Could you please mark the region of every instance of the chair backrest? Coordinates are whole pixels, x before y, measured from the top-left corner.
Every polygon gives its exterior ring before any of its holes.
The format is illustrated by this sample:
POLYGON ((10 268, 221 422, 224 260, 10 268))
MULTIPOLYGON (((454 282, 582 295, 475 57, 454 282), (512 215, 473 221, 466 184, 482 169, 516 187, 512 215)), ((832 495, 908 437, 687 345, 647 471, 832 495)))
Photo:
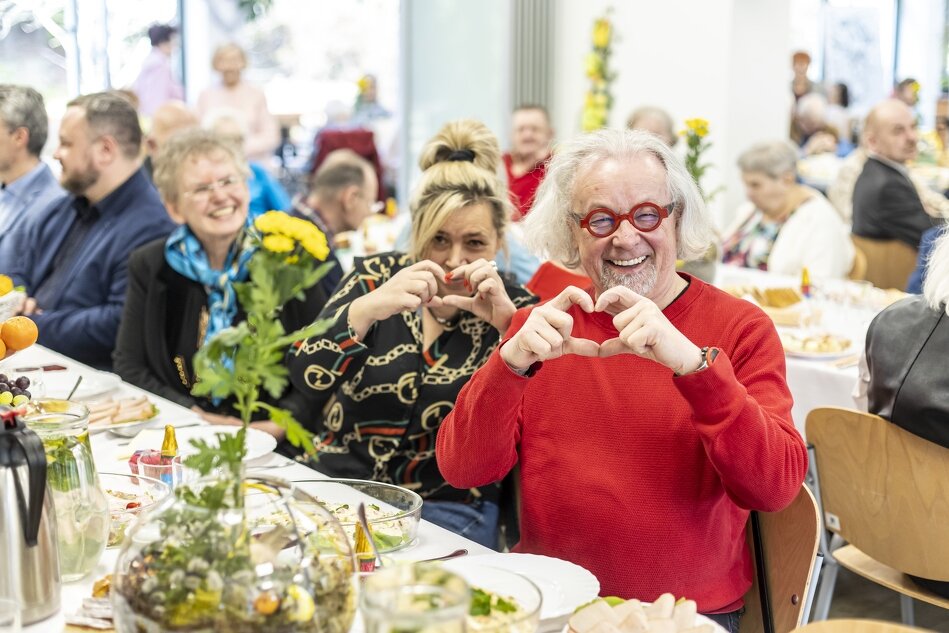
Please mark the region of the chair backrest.
POLYGON ((313 158, 311 168, 314 173, 320 167, 330 153, 339 149, 349 149, 368 161, 372 166, 377 175, 379 186, 379 200, 385 200, 385 192, 382 177, 381 159, 376 146, 373 131, 364 129, 331 129, 319 131, 314 141, 317 152, 313 158))
POLYGON ((917 260, 917 250, 898 240, 878 240, 852 235, 850 236, 856 248, 863 252, 866 258, 866 268, 864 278, 878 287, 886 289, 893 288, 905 290, 909 276, 915 268, 917 260))
MULTIPOLYGON (((807 597, 819 543, 820 522, 818 508, 814 497, 806 486, 802 486, 800 493, 790 505, 781 511, 772 513, 757 512, 759 530, 757 548, 751 520, 747 530, 749 545, 753 553, 759 550, 763 553, 767 592, 774 633, 788 633, 800 626, 807 597)), ((741 633, 759 633, 767 630, 760 593, 759 565, 756 556, 755 565, 755 582, 744 598, 746 611, 741 620, 741 633)))
POLYGON ((933 580, 949 581, 949 541, 946 537, 949 524, 949 449, 923 439, 875 415, 847 409, 829 407, 812 410, 806 419, 806 437, 815 448, 820 489, 826 527, 870 557, 901 572, 933 580))
POLYGON ((858 281, 862 280, 866 280, 868 261, 865 252, 859 247, 854 244, 854 257, 852 267, 848 275, 849 279, 858 281))

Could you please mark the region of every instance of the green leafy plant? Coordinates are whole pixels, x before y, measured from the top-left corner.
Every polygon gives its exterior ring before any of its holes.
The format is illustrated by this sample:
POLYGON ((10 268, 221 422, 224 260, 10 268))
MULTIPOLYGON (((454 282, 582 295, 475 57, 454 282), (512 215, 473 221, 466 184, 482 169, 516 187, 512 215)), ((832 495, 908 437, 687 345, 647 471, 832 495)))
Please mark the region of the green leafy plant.
POLYGON ((716 195, 722 191, 724 187, 719 187, 712 191, 707 193, 702 185, 702 179, 710 165, 703 161, 703 156, 713 144, 707 139, 709 133, 709 122, 703 118, 685 119, 685 129, 679 133, 685 137, 687 148, 685 159, 685 167, 696 183, 706 202, 710 202, 716 195))
POLYGON ((303 299, 305 291, 317 283, 335 263, 325 261, 329 253, 325 235, 310 222, 276 211, 269 211, 255 220, 253 229, 246 232, 243 248, 255 249, 248 263, 249 277, 246 282, 235 284, 237 299, 246 314, 246 319, 220 332, 198 350, 193 361, 197 381, 192 391, 194 395, 221 399, 232 398, 243 425, 237 434, 217 434, 217 445, 201 440, 191 440, 197 452, 185 459, 185 465, 205 475, 222 468, 229 471, 239 480, 242 460, 246 452, 245 443, 246 429, 256 412, 265 410, 270 420, 285 430, 288 441, 308 454, 315 454, 313 435, 302 426, 289 411, 262 401, 260 396, 265 393, 275 400, 283 394, 289 382, 288 371, 283 362, 286 351, 292 343, 324 333, 332 321, 320 320, 293 332, 286 332, 278 317, 285 304, 292 299, 303 299))

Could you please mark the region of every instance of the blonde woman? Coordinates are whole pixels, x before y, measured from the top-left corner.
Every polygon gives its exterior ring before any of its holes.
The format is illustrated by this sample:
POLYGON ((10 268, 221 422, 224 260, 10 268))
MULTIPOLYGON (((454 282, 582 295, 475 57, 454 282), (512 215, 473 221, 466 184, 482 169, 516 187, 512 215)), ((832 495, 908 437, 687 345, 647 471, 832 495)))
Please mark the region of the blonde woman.
POLYGON ((212 58, 212 68, 219 73, 221 80, 220 85, 208 88, 200 94, 197 104, 198 119, 204 120, 211 112, 223 109, 238 112, 242 119, 240 123, 244 133, 244 151, 249 161, 265 162, 270 158, 280 142, 280 133, 278 123, 268 109, 265 95, 261 90, 243 80, 242 74, 247 66, 247 57, 243 49, 234 43, 229 43, 216 48, 212 58))
POLYGON ((411 202, 412 220, 411 246, 408 253, 391 252, 357 260, 353 271, 345 277, 319 318, 335 319, 335 324, 324 336, 303 342, 289 358, 291 379, 297 388, 309 393, 324 414, 311 425, 319 437, 319 470, 331 476, 372 479, 400 485, 418 492, 424 498, 423 517, 489 547, 496 546, 498 485, 458 491, 444 482, 435 460, 435 437, 443 418, 451 411, 460 390, 494 350, 517 308, 535 301, 523 287, 505 284, 492 262, 501 245, 511 209, 506 189, 497 176, 501 156, 497 140, 482 123, 466 119, 447 124, 425 147, 419 162, 424 174, 411 202))

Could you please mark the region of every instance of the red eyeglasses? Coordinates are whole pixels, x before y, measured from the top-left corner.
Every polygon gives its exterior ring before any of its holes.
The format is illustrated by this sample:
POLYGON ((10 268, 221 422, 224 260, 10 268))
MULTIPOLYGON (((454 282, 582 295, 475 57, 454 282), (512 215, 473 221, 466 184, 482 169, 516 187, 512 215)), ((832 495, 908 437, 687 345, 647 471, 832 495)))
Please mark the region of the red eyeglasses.
POLYGON ((668 218, 670 213, 674 210, 674 204, 663 207, 651 202, 645 202, 634 206, 627 214, 618 214, 609 208, 595 208, 580 220, 580 226, 586 230, 595 237, 605 237, 614 233, 624 219, 628 220, 633 227, 642 232, 651 232, 659 227, 663 219, 668 218))

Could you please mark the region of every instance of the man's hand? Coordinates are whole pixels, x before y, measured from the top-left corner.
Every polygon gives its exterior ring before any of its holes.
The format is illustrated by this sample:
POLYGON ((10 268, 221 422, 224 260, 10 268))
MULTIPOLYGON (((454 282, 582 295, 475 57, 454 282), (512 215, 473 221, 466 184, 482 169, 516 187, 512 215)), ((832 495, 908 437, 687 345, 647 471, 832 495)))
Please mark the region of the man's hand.
POLYGON ((43 310, 39 308, 35 299, 31 297, 26 297, 21 303, 16 313, 23 316, 30 316, 36 314, 42 314, 43 310))
POLYGON ((680 375, 695 371, 702 363, 701 349, 681 333, 665 316, 655 303, 625 287, 616 286, 601 294, 595 305, 595 311, 605 311, 614 315, 613 323, 619 333, 618 337, 603 342, 599 347, 599 356, 604 357, 626 353, 630 353, 658 362, 680 375))
POLYGON ((568 286, 554 299, 532 310, 528 318, 520 329, 501 349, 501 357, 513 370, 524 371, 536 362, 554 359, 566 354, 572 354, 595 357, 599 355, 599 345, 591 340, 573 337, 572 332, 574 318, 566 311, 573 305, 579 305, 585 312, 590 313, 594 311, 593 301, 587 293, 574 286, 568 286))
POLYGON ((443 304, 467 311, 490 323, 503 334, 507 330, 516 308, 507 294, 503 283, 493 263, 483 259, 479 259, 475 261, 456 268, 445 275, 446 283, 462 281, 468 290, 474 294, 470 297, 455 295, 448 295, 442 298, 443 304))
POLYGON ((422 305, 437 307, 442 305, 442 299, 437 295, 438 291, 437 279, 444 277, 445 273, 441 267, 429 260, 423 260, 399 271, 383 284, 371 292, 358 298, 351 303, 349 311, 349 325, 360 339, 364 337, 372 325, 404 311, 413 311, 422 305))

